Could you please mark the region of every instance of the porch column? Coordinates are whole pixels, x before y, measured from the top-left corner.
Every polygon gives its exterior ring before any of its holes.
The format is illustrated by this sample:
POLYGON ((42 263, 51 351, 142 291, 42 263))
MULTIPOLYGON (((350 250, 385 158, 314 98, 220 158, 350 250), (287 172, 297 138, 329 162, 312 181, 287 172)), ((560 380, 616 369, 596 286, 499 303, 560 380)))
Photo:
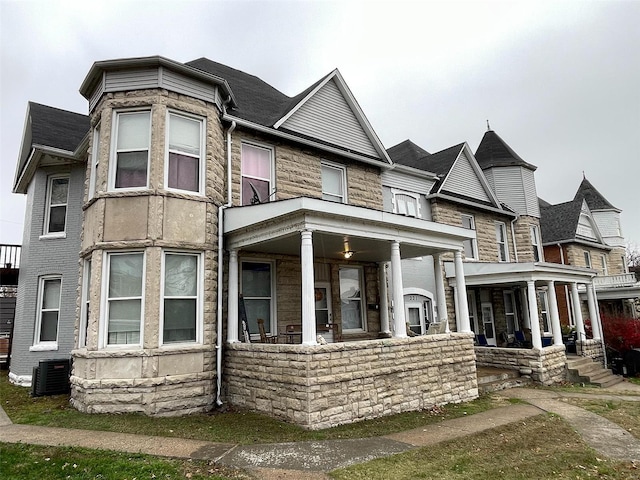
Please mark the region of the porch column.
POLYGON ((301 232, 301 260, 302 290, 301 294, 302 302, 302 345, 317 345, 316 336, 315 302, 314 287, 314 275, 313 254, 312 231, 305 230, 301 232))
POLYGON ((585 340, 585 331, 580 302, 578 290, 576 281, 571 284, 571 293, 573 310, 576 329, 577 335, 577 339, 581 341, 585 340))
POLYGON ((453 286, 454 308, 454 312, 456 327, 456 331, 461 333, 462 329, 460 323, 460 317, 459 313, 460 311, 460 307, 458 301, 458 291, 457 286, 453 286))
POLYGON ((462 259, 462 253, 458 249, 454 255, 455 274, 457 289, 457 303, 459 308, 458 315, 460 332, 465 333, 471 333, 468 306, 466 284, 462 259))
POLYGON ((238 255, 236 249, 231 249, 229 255, 228 293, 228 308, 227 331, 227 343, 234 343, 238 342, 238 300, 239 296, 238 287, 239 283, 238 270, 238 255))
POLYGON ((590 318, 592 327, 592 336, 594 340, 599 340, 601 337, 599 324, 598 319, 597 304, 596 304, 594 288, 593 283, 587 284, 586 285, 587 298, 590 318))
POLYGON ((402 275, 401 260, 399 243, 395 241, 391 243, 391 262, 392 276, 393 298, 393 307, 394 329, 393 336, 397 338, 403 338, 407 337, 404 303, 402 275))
POLYGON ((548 290, 548 294, 549 312, 550 318, 554 341, 554 345, 558 346, 563 345, 562 335, 557 302, 557 299, 554 281, 548 281, 547 284, 548 290))
POLYGON ((380 289, 380 309, 381 333, 389 335, 391 334, 389 320, 388 284, 387 281, 387 272, 388 262, 381 262, 378 266, 379 281, 380 289))
POLYGON ((540 328, 537 299, 535 284, 536 283, 532 280, 527 281, 528 300, 530 324, 532 344, 533 348, 541 349, 542 347, 540 328))
POLYGON ((436 302, 438 317, 438 322, 446 322, 446 327, 445 332, 449 334, 450 330, 448 320, 444 283, 443 272, 441 261, 441 253, 433 255, 436 292, 436 302))

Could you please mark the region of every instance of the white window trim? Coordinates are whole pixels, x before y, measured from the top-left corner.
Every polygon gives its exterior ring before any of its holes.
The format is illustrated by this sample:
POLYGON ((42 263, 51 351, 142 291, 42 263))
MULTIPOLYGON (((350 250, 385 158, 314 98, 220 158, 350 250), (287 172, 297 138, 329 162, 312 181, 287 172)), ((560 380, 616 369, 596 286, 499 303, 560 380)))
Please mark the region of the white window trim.
POLYGON ((63 280, 61 275, 46 275, 41 277, 40 276, 38 287, 37 312, 34 333, 33 345, 29 349, 29 351, 49 351, 58 350, 58 339, 60 332, 60 325, 61 307, 62 303, 61 299, 62 295, 63 280), (57 280, 60 279, 60 297, 58 301, 58 315, 55 341, 40 341, 42 321, 43 308, 44 288, 45 282, 49 280, 57 280))
POLYGON ((517 310, 516 297, 514 290, 503 290, 503 298, 505 318, 505 325, 507 328, 507 333, 511 335, 516 331, 522 330, 518 316, 517 310), (507 315, 513 315, 513 322, 514 332, 508 332, 508 326, 507 315), (511 303, 513 311, 512 313, 508 313, 506 307, 506 298, 508 295, 511 299, 511 303))
POLYGON ((498 250, 498 261, 504 263, 510 262, 510 255, 508 243, 507 231, 506 224, 503 222, 495 221, 496 231, 496 238, 498 250), (505 260, 501 260, 501 254, 502 248, 504 248, 505 260), (499 237, 499 233, 502 233, 505 241, 501 242, 499 237), (500 229, 500 232, 497 230, 500 229))
MULTIPOLYGON (((478 250, 477 238, 471 239, 471 243, 473 250, 473 257, 467 257, 465 253, 465 260, 479 260, 479 254, 478 250)), ((475 221, 475 216, 470 214, 461 214, 461 222, 464 217, 471 219, 471 226, 473 226, 469 229, 477 233, 475 221)), ((463 252, 464 254, 464 249, 463 252)))
MULTIPOLYGON (((347 172, 346 166, 335 163, 328 161, 323 160, 321 163, 321 173, 323 167, 331 168, 339 171, 341 175, 342 189, 342 198, 340 202, 334 202, 344 204, 348 203, 347 172)), ((325 193, 328 195, 337 196, 332 193, 322 191, 323 198, 325 193)))
MULTIPOLYGON (((357 269, 359 273, 360 291, 361 326, 360 328, 350 329, 344 328, 344 322, 342 318, 341 319, 342 329, 343 333, 359 333, 368 331, 368 323, 365 297, 366 293, 366 289, 364 281, 364 271, 363 267, 354 265, 339 265, 339 269, 357 269)), ((340 282, 338 273, 338 283, 340 282)), ((340 288, 340 285, 337 286, 340 288)))
MULTIPOLYGON (((239 291, 242 295, 243 291, 242 279, 243 265, 245 263, 265 263, 270 265, 271 273, 271 300, 270 315, 271 319, 270 324, 270 334, 277 334, 277 292, 276 288, 277 284, 276 279, 276 264, 274 260, 262 258, 247 257, 239 259, 239 280, 240 282, 239 291)), ((251 340, 259 340, 260 336, 259 333, 251 334, 251 340)), ((256 298, 265 298, 263 297, 253 297, 256 298)))
POLYGON ((406 214, 406 216, 417 218, 422 218, 421 204, 420 200, 421 196, 415 193, 393 188, 391 188, 392 197, 393 213, 404 215, 398 212, 398 203, 397 205, 396 195, 403 195, 414 198, 416 202, 416 216, 414 217, 411 215, 406 214))
MULTIPOLYGON (((176 110, 168 109, 166 117, 165 138, 164 184, 167 190, 202 196, 204 195, 206 169, 204 168, 206 156, 206 118, 176 110), (169 158, 170 150, 169 146, 170 120, 171 115, 179 116, 199 122, 200 128, 200 152, 198 170, 198 176, 199 182, 197 191, 186 190, 169 187, 169 158)), ((180 154, 196 158, 195 156, 181 151, 180 154)))
POLYGON ((590 252, 586 250, 583 250, 583 258, 585 261, 585 266, 588 268, 592 268, 592 264, 593 265, 590 252))
POLYGON ((475 334, 479 334, 480 328, 478 321, 478 312, 477 308, 475 290, 467 290, 467 297, 468 307, 470 319, 470 324, 475 334))
MULTIPOLYGON (((204 311, 203 304, 204 292, 203 283, 204 279, 203 256, 202 252, 197 252, 177 250, 164 250, 162 254, 161 271, 160 300, 160 312, 159 339, 161 347, 170 348, 176 346, 203 344, 203 323, 204 311), (164 344, 164 320, 165 280, 165 261, 167 255, 187 255, 197 257, 197 275, 196 298, 196 317, 195 322, 196 336, 194 341, 174 342, 164 344)), ((169 297, 172 298, 181 298, 179 297, 169 297)))
POLYGON ((544 262, 543 251, 541 245, 540 229, 539 229, 538 225, 530 225, 531 244, 538 254, 539 262, 544 262))
POLYGON ((101 137, 100 132, 101 124, 99 123, 94 127, 93 134, 93 139, 90 170, 89 187, 87 200, 92 200, 96 195, 97 170, 99 161, 99 153, 100 139, 101 137))
POLYGON ((549 309, 549 304, 547 292, 546 290, 538 290, 538 297, 540 312, 540 322, 542 326, 542 332, 543 336, 550 336, 552 335, 550 314, 549 309), (546 316, 547 320, 546 322, 548 330, 544 330, 545 323, 542 315, 546 316))
MULTIPOLYGON (((246 145, 251 147, 264 149, 270 151, 270 168, 269 191, 269 199, 261 199, 263 203, 271 200, 271 198, 276 191, 275 178, 275 150, 272 146, 255 142, 242 141, 240 151, 240 160, 241 164, 240 171, 240 205, 244 206, 243 191, 243 180, 245 176, 242 172, 242 148, 246 145)), ((246 178, 255 178, 259 180, 265 180, 262 178, 246 175, 246 178)))
POLYGON ((150 164, 151 158, 152 130, 153 126, 152 111, 150 107, 146 108, 141 108, 121 110, 117 110, 113 112, 112 121, 112 133, 110 153, 109 167, 108 190, 120 192, 125 191, 137 191, 149 189, 150 164), (149 112, 149 142, 147 150, 147 167, 146 178, 147 182, 145 186, 139 187, 115 188, 117 156, 117 145, 119 121, 120 116, 124 114, 138 113, 149 112))
POLYGON ((144 334, 145 303, 146 293, 145 289, 146 283, 146 264, 147 260, 146 252, 142 250, 128 250, 124 251, 107 251, 103 253, 102 272, 101 299, 99 339, 99 348, 104 349, 124 350, 129 349, 137 349, 141 347, 143 342, 144 334), (140 342, 136 344, 108 344, 108 329, 109 303, 108 292, 109 278, 110 257, 113 255, 130 254, 139 253, 143 254, 142 275, 141 306, 140 321, 140 342))
POLYGON ((86 347, 86 338, 88 323, 87 315, 90 309, 90 298, 91 256, 88 257, 83 260, 82 285, 81 311, 80 316, 80 324, 78 334, 78 348, 82 348, 86 347))
MULTIPOLYGON (((51 175, 47 178, 46 197, 46 203, 44 223, 42 233, 40 239, 62 238, 66 238, 66 230, 68 223, 69 197, 70 183, 70 175, 66 174, 61 174, 57 175, 51 175), (51 203, 52 186, 53 180, 67 178, 67 200, 65 204, 65 217, 64 230, 60 232, 48 232, 50 219, 50 214, 52 206, 51 203)), ((59 206, 63 204, 55 204, 59 206)))
POLYGON ((608 275, 608 269, 607 260, 607 256, 604 254, 600 255, 603 271, 603 275, 606 276, 608 275))

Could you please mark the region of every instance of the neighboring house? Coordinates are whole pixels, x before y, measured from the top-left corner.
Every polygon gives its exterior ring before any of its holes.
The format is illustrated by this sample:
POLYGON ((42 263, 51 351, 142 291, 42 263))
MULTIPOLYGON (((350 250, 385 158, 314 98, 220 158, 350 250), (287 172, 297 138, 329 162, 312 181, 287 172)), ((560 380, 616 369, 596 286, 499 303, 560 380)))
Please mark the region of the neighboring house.
MULTIPOLYGON (((573 200, 559 204, 552 205, 540 199, 541 213, 542 239, 546 258, 552 262, 591 268, 598 271, 594 281, 598 304, 601 315, 639 317, 640 293, 640 284, 633 273, 629 273, 626 263, 625 250, 620 218, 621 211, 609 203, 585 177, 577 190, 573 200)), ((557 289, 561 321, 564 325, 575 326, 575 317, 570 294, 566 289, 557 289)), ((579 291, 583 316, 588 302, 585 292, 579 291)))
POLYGON ((78 285, 78 257, 82 227, 82 212, 89 126, 89 117, 31 102, 28 106, 13 192, 27 195, 26 209, 13 337, 10 376, 11 381, 19 385, 30 385, 33 367, 41 360, 56 358, 69 358, 74 345, 74 334, 78 285))

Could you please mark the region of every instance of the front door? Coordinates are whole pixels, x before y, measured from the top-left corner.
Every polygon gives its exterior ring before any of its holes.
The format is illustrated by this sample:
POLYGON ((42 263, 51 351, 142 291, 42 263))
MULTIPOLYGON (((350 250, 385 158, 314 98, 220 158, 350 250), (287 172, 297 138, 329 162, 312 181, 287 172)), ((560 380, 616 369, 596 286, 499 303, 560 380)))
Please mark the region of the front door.
POLYGON ((405 314, 409 329, 414 333, 418 335, 422 335, 426 333, 425 317, 424 312, 424 304, 421 302, 405 302, 405 314))
POLYGON ((318 334, 323 336, 327 342, 333 342, 333 330, 327 327, 327 325, 332 323, 331 296, 330 283, 315 283, 315 304, 316 326, 318 334))
POLYGON ((487 344, 495 346, 497 345, 496 341, 493 310, 492 304, 488 302, 483 302, 481 306, 483 327, 485 336, 487 341, 487 344))

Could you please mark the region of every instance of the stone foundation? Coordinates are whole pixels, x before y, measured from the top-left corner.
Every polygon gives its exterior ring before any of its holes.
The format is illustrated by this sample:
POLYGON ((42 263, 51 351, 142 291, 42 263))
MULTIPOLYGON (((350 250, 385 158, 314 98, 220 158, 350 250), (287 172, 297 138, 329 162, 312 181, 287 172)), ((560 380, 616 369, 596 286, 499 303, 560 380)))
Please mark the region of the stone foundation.
POLYGON ((224 383, 227 389, 226 400, 231 404, 283 419, 313 430, 403 412, 428 408, 436 404, 456 403, 476 399, 478 393, 472 334, 449 334, 422 336, 403 339, 384 339, 313 346, 275 344, 252 344, 238 343, 226 345, 224 383))
POLYGON ((576 346, 578 355, 592 358, 592 359, 601 363, 604 363, 604 357, 601 340, 587 339, 582 341, 578 341, 576 346))
POLYGON ((529 376, 537 383, 544 385, 551 385, 564 381, 566 377, 565 368, 566 363, 565 346, 552 346, 541 349, 503 348, 495 347, 474 347, 478 366, 518 370, 523 375, 529 376))

